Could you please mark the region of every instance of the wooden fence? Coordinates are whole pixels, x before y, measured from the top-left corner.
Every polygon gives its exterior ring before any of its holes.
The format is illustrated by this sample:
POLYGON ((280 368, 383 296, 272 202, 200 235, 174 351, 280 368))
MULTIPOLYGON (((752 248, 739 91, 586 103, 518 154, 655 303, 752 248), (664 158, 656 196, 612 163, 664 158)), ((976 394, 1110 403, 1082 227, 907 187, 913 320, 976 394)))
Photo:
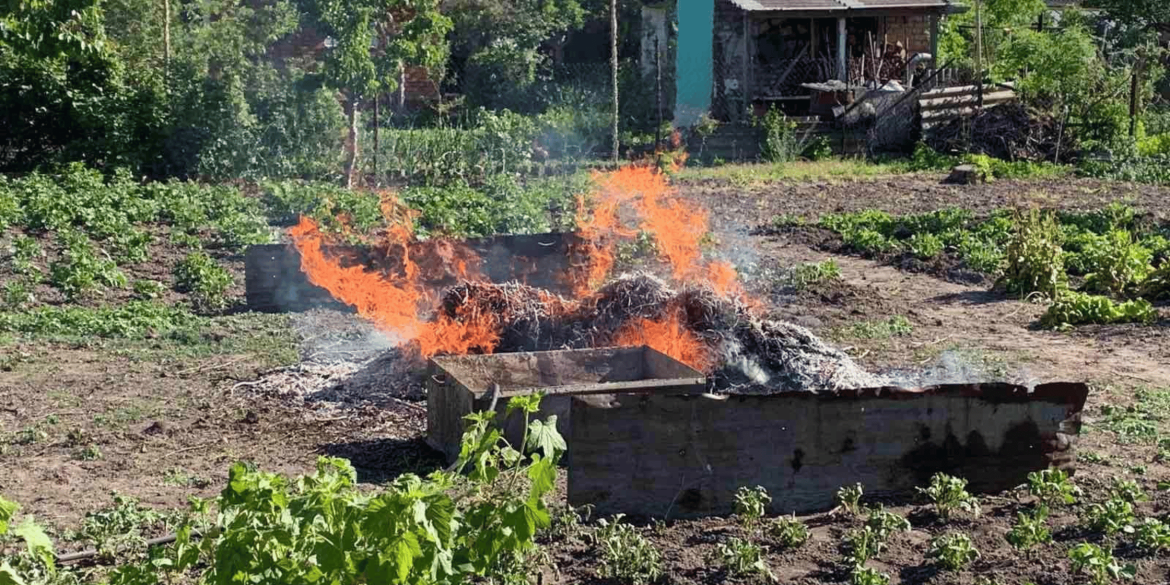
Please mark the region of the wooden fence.
MULTIPOLYGON (((924 92, 917 98, 922 121, 922 129, 925 134, 932 128, 943 125, 953 120, 974 115, 978 111, 979 99, 979 87, 974 85, 951 87, 924 92)), ((1014 90, 1008 85, 1000 86, 984 85, 982 102, 984 109, 1015 101, 1017 96, 1014 90)))

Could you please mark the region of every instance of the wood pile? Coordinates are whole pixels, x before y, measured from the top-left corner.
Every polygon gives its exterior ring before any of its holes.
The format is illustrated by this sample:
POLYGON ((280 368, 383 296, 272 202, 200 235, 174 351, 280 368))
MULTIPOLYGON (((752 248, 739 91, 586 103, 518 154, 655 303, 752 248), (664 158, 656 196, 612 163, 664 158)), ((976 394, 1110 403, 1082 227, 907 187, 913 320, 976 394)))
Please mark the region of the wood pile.
POLYGON ((940 153, 967 152, 986 155, 1005 160, 1054 161, 1059 147, 1061 160, 1067 160, 1075 149, 1066 130, 1062 135, 1060 120, 1014 102, 979 111, 972 117, 959 118, 933 127, 926 135, 926 143, 940 153))

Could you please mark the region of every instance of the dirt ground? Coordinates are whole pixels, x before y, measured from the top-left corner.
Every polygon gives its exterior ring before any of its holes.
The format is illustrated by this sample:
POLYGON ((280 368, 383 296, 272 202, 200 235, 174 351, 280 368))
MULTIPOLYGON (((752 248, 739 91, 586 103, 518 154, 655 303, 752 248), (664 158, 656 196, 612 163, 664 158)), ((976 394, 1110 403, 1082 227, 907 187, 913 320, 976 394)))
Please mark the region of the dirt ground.
MULTIPOLYGON (((350 314, 318 311, 299 315, 238 315, 222 318, 221 331, 194 348, 163 341, 71 343, 20 341, 0 346, 7 355, 0 382, 0 493, 53 528, 65 551, 83 546, 63 538, 86 513, 110 505, 112 493, 129 494, 158 509, 183 506, 190 495, 213 496, 223 486, 229 464, 240 459, 292 475, 308 472, 319 454, 351 458, 363 482, 376 484, 405 471, 427 472, 441 463, 421 441, 426 423, 421 391, 403 380, 419 375, 416 370, 370 371, 360 386, 330 383, 337 360, 376 355, 387 347, 350 314), (281 378, 281 392, 266 391, 265 372, 300 360, 317 368, 281 378)), ((1162 306, 1163 320, 1152 326, 1089 327, 1062 334, 1033 327, 1044 307, 992 293, 985 282, 964 282, 825 251, 805 233, 752 234, 779 213, 813 218, 820 213, 876 208, 900 214, 955 206, 984 211, 1024 201, 1051 207, 1087 208, 1122 199, 1165 220, 1170 190, 1087 181, 1003 182, 971 187, 942 186, 937 176, 918 176, 869 182, 781 184, 744 190, 714 182, 683 184, 680 192, 709 208, 720 253, 742 267, 749 290, 766 299, 777 313, 833 341, 865 365, 912 384, 965 380, 1088 381, 1093 385, 1079 449, 1093 451, 1093 462, 1082 462, 1076 482, 1099 501, 1113 477, 1134 478, 1152 497, 1139 506, 1139 515, 1162 515, 1170 506, 1170 494, 1155 487, 1170 477, 1153 444, 1125 444, 1091 424, 1106 404, 1129 404, 1136 388, 1170 388, 1170 310, 1162 306), (769 274, 790 265, 833 257, 841 268, 841 281, 798 291, 774 287, 769 274), (859 335, 855 324, 900 317, 910 322, 913 331, 903 335, 859 335)), ((1051 523, 1056 542, 1026 557, 1007 546, 1004 537, 1022 503, 1011 493, 984 497, 981 518, 940 523, 918 502, 887 502, 913 522, 913 531, 896 535, 875 567, 892 575, 894 583, 975 583, 980 576, 1005 584, 1061 585, 1086 582, 1071 572, 1066 550, 1079 540, 1102 541, 1079 532, 1075 509, 1055 511, 1051 523), (961 573, 940 572, 925 556, 931 536, 958 529, 971 535, 983 557, 961 573)), ((743 532, 730 518, 644 526, 644 534, 660 548, 670 583, 749 582, 719 569, 710 559, 716 543, 743 532)), ((781 582, 818 584, 848 581, 838 542, 859 520, 823 514, 806 517, 813 538, 795 552, 772 547, 765 560, 781 582)), ((544 582, 597 582, 598 552, 579 535, 549 543, 553 564, 542 569, 544 582)), ((1139 565, 1138 583, 1170 583, 1170 558, 1144 555, 1125 544, 1115 554, 1139 565)))

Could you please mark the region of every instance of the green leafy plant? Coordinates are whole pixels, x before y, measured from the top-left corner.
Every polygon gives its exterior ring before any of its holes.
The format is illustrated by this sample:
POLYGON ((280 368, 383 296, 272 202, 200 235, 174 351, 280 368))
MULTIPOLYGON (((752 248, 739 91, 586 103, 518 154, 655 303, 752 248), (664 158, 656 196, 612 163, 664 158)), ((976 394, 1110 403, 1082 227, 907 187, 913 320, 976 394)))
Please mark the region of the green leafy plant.
POLYGON ((1031 513, 1021 512, 1017 513, 1018 520, 1006 536, 1007 541, 1015 548, 1021 550, 1028 550, 1038 545, 1050 543, 1053 539, 1046 525, 1048 514, 1048 507, 1042 504, 1033 509, 1031 513))
POLYGON ((763 519, 772 500, 763 486, 757 486, 753 488, 740 487, 735 494, 735 513, 743 525, 750 527, 755 526, 763 519))
POLYGON ((910 335, 913 331, 913 325, 907 318, 901 315, 897 315, 884 321, 862 321, 854 323, 849 330, 849 334, 853 337, 863 339, 886 339, 892 337, 910 335))
POLYGON ((127 285, 127 279, 112 260, 99 257, 99 252, 89 239, 83 233, 71 230, 58 232, 58 242, 63 249, 61 258, 50 265, 50 282, 71 299, 96 290, 102 286, 121 287, 127 285))
POLYGON ((1065 287, 1067 279, 1063 264, 1063 251, 1061 247, 1061 232, 1054 216, 1034 209, 1026 212, 1018 212, 1015 218, 1016 231, 1007 248, 1007 264, 1000 281, 1010 293, 1024 295, 1039 293, 1051 298, 1057 298, 1059 291, 1065 287))
POLYGON ((1149 498, 1142 488, 1138 485, 1136 481, 1119 478, 1115 478, 1110 489, 1110 496, 1132 504, 1148 500, 1149 498))
POLYGON ((1088 576, 1092 585, 1106 585, 1122 579, 1131 580, 1136 576, 1136 567, 1131 564, 1122 565, 1114 557, 1111 551, 1090 543, 1081 543, 1069 550, 1073 571, 1082 573, 1088 576))
POLYGON ((151 280, 137 280, 133 282, 132 287, 136 297, 143 300, 150 300, 158 298, 165 292, 166 288, 162 283, 151 280))
POLYGON ((798 289, 803 289, 811 285, 839 279, 841 273, 838 265, 834 260, 830 259, 821 262, 797 264, 786 276, 787 283, 798 289))
POLYGON ((980 554, 967 535, 959 533, 951 533, 937 537, 932 540, 928 555, 934 559, 945 569, 954 571, 961 569, 972 562, 980 558, 980 554))
POLYGON ((876 530, 869 526, 852 530, 845 534, 844 541, 847 551, 847 557, 854 566, 863 566, 868 560, 878 557, 885 550, 889 533, 882 531, 876 530))
POLYGON ((194 307, 201 310, 213 310, 225 308, 229 301, 225 293, 234 281, 228 271, 219 265, 205 253, 197 252, 185 257, 174 269, 175 288, 178 292, 190 293, 194 307))
POLYGON ((1135 541, 1138 547, 1146 551, 1153 552, 1158 552, 1170 550, 1170 526, 1160 520, 1152 518, 1146 518, 1136 529, 1135 541))
POLYGON ((35 238, 23 234, 14 238, 11 259, 12 272, 22 276, 33 278, 40 276, 40 270, 34 265, 34 261, 43 257, 44 253, 38 242, 35 238))
POLYGON ((42 306, 31 310, 16 312, 0 312, 0 332, 13 332, 46 336, 89 336, 113 338, 140 338, 152 333, 160 335, 174 335, 180 332, 189 332, 204 324, 203 320, 182 309, 145 301, 132 301, 121 305, 94 308, 42 306))
POLYGON ((731 574, 737 576, 754 576, 763 577, 770 581, 776 581, 776 577, 767 565, 763 557, 764 551, 762 547, 749 541, 737 538, 731 538, 727 542, 719 543, 716 547, 714 553, 714 560, 731 574))
POLYGON ((910 522, 904 517, 895 513, 887 511, 884 507, 879 505, 877 508, 868 508, 866 511, 866 525, 884 538, 890 534, 897 531, 906 531, 910 530, 911 526, 910 522))
POLYGON ((1058 328, 1089 324, 1146 323, 1153 323, 1157 318, 1158 314, 1149 301, 1139 299, 1118 303, 1106 297, 1065 290, 1060 292, 1040 320, 1041 327, 1058 328))
POLYGON ((944 244, 938 236, 930 233, 916 233, 911 237, 907 243, 910 252, 918 258, 922 260, 928 260, 937 256, 943 252, 944 244))
POLYGON ((115 494, 112 506, 87 514, 78 533, 79 537, 94 544, 100 558, 111 560, 131 550, 140 550, 145 548, 147 530, 163 521, 163 515, 153 510, 141 507, 136 498, 115 494))
POLYGON ((967 480, 950 476, 942 473, 936 473, 931 479, 931 484, 926 488, 918 488, 919 492, 925 495, 934 504, 936 512, 940 519, 947 521, 952 513, 960 510, 977 517, 980 513, 980 507, 977 499, 966 491, 967 480))
POLYGON ((90 444, 76 453, 75 458, 84 461, 100 460, 103 456, 100 448, 96 445, 90 444))
POLYGON ((1071 480, 1067 472, 1057 469, 1050 468, 1036 472, 1030 472, 1027 477, 1028 492, 1046 505, 1073 504, 1081 494, 1081 490, 1071 480))
POLYGON ((660 554, 653 544, 644 537, 632 526, 621 521, 622 517, 618 515, 611 520, 604 519, 600 520, 594 538, 601 548, 601 557, 599 573, 601 577, 635 585, 646 585, 659 581, 664 574, 660 554))
POLYGON ((855 566, 851 569, 850 576, 850 585, 887 585, 890 581, 890 576, 874 569, 861 566, 855 566))
POLYGON ((802 151, 803 147, 796 133, 796 124, 788 119, 780 109, 774 106, 761 118, 756 119, 756 124, 761 126, 764 135, 761 147, 762 158, 770 162, 777 163, 788 162, 796 159, 802 151))
POLYGON ((1119 533, 1131 534, 1134 530, 1135 515, 1131 503, 1115 496, 1100 504, 1092 504, 1083 512, 1083 519, 1086 526, 1089 530, 1102 533, 1108 536, 1113 536, 1119 533))
POLYGON ((842 486, 836 493, 836 499, 840 508, 844 510, 851 515, 858 516, 861 511, 860 501, 863 495, 863 489, 862 484, 858 483, 850 486, 842 486))
POLYGON ((1116 229, 1109 232, 1104 236, 1102 245, 1095 247, 1087 268, 1090 272, 1086 277, 1083 290, 1090 292, 1118 295, 1144 281, 1153 269, 1151 265, 1153 258, 1153 252, 1137 243, 1131 233, 1125 230, 1116 229))
POLYGON ((809 538, 809 531, 807 525, 794 516, 782 516, 774 520, 768 528, 768 533, 781 547, 791 549, 798 548, 804 544, 809 538))

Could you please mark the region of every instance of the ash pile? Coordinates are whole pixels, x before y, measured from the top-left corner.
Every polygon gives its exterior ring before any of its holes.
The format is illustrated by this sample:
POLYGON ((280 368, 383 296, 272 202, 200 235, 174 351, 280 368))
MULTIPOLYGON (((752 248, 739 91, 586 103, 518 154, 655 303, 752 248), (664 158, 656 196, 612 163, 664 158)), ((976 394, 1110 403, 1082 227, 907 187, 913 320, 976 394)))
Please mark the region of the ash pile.
POLYGON ((751 394, 797 391, 829 391, 887 385, 888 380, 865 371, 843 352, 828 345, 803 327, 758 315, 740 298, 719 294, 706 285, 687 285, 675 290, 660 279, 647 273, 619 277, 582 302, 573 302, 543 290, 521 284, 464 283, 446 290, 439 310, 442 315, 457 320, 467 315, 490 315, 497 320, 500 336, 494 352, 543 351, 633 344, 630 336, 644 335, 647 329, 657 329, 656 341, 672 346, 670 353, 708 372, 713 392, 751 394))

